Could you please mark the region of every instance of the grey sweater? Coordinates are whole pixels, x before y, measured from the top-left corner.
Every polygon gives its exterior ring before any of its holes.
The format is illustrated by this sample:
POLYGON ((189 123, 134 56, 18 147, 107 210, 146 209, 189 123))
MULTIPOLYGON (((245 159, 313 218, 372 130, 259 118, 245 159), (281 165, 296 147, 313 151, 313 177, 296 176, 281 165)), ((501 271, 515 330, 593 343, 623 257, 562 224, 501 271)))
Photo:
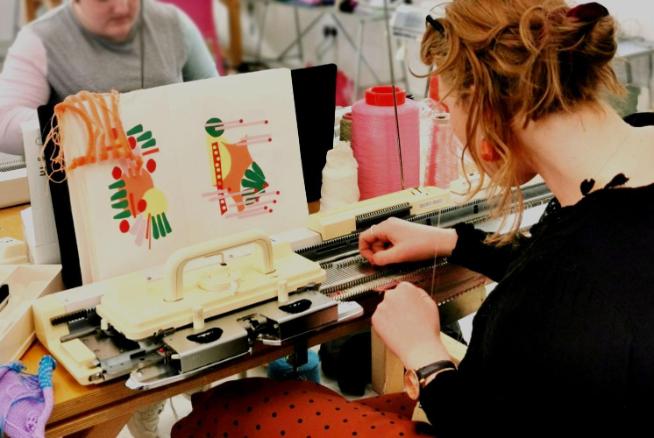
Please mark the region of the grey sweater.
POLYGON ((141 31, 144 49, 143 58, 144 69, 143 81, 145 88, 216 76, 216 68, 199 32, 190 19, 174 6, 149 0, 144 0, 144 23, 137 22, 127 40, 121 43, 115 43, 89 33, 80 24, 73 13, 71 4, 67 4, 32 25, 34 31, 42 41, 47 53, 47 80, 58 97, 62 98, 80 91, 104 92, 113 89, 123 92, 141 88, 141 31))
POLYGON ((144 75, 143 80, 145 88, 217 76, 215 64, 198 30, 188 17, 174 6, 151 0, 144 0, 144 25, 138 22, 126 41, 118 44, 103 39, 86 31, 75 18, 71 5, 67 3, 45 15, 22 29, 8 53, 0 79, 0 151, 23 154, 20 127, 21 123, 36 119, 36 107, 47 103, 49 98, 62 99, 83 90, 105 92, 113 89, 123 92, 141 88, 141 31, 144 45, 143 57, 144 75))

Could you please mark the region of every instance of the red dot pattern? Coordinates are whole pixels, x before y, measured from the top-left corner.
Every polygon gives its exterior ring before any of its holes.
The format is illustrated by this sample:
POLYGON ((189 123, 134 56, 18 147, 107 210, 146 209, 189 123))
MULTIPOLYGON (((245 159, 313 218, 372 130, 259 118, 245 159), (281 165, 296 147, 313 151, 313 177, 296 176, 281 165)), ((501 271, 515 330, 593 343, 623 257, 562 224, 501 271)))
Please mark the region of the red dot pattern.
POLYGON ((147 207, 147 201, 144 199, 142 199, 138 201, 137 208, 139 212, 144 212, 147 207))
POLYGON ((313 382, 295 381, 274 381, 267 379, 255 378, 227 382, 207 392, 194 394, 192 399, 193 412, 175 424, 171 432, 172 438, 183 437, 331 437, 425 437, 430 435, 410 420, 415 404, 403 393, 350 402, 331 390, 313 382))
POLYGON ((122 233, 126 233, 129 231, 130 227, 130 225, 128 221, 126 220, 122 220, 119 225, 119 228, 122 233))
POLYGON ((147 170, 151 173, 153 173, 156 169, 156 165, 157 167, 156 161, 155 161, 151 159, 147 161, 146 166, 147 170))

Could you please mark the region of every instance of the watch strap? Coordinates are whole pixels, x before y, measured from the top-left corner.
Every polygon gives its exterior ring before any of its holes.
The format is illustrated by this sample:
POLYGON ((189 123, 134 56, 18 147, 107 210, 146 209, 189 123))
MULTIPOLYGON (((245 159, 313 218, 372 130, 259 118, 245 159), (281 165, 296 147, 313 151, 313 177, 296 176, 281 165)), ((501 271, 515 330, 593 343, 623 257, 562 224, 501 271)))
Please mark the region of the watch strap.
POLYGON ((416 374, 420 382, 422 382, 431 375, 443 370, 449 369, 456 370, 456 365, 452 361, 448 360, 441 360, 425 366, 420 368, 416 370, 416 374))

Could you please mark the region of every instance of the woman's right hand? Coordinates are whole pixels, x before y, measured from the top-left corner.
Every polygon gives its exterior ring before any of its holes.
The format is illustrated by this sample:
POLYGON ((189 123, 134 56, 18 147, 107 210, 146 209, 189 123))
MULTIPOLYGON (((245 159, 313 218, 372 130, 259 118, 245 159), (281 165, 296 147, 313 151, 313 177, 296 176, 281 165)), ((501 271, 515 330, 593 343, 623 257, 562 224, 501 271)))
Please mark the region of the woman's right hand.
POLYGON ((359 239, 359 249, 362 256, 367 259, 370 264, 381 266, 395 263, 419 261, 433 258, 437 256, 450 256, 458 239, 458 235, 454 229, 438 228, 420 224, 416 224, 392 217, 376 225, 361 233, 359 239))

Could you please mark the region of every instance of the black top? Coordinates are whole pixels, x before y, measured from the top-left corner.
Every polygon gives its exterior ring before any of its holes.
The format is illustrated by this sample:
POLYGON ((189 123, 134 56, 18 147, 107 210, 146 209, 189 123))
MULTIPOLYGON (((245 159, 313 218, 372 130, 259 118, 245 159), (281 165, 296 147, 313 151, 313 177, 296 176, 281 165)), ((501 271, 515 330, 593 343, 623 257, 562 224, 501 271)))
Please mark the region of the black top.
MULTIPOLYGON (((619 432, 616 436, 634 436, 625 431, 651 416, 640 417, 637 411, 654 408, 654 189, 653 185, 636 188, 606 188, 590 193, 573 206, 562 208, 553 202, 539 223, 533 227, 531 238, 521 238, 516 245, 497 248, 483 243, 486 234, 468 225, 456 225, 459 239, 450 261, 483 273, 500 282, 480 308, 474 319, 471 341, 458 372, 442 373, 421 392, 421 402, 438 436, 533 436, 537 435, 570 436, 576 428, 578 436, 591 436, 592 430, 604 437, 612 428, 619 432)), ((652 436, 654 425, 649 425, 644 436, 652 436)))

